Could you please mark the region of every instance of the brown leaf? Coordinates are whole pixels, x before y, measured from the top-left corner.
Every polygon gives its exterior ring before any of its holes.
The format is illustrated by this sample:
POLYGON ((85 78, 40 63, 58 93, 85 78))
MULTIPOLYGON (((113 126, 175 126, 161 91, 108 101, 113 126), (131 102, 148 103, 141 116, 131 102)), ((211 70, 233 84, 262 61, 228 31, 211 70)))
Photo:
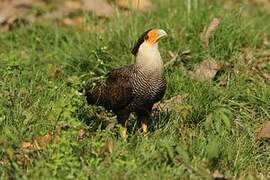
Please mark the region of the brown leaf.
POLYGON ((224 67, 224 63, 223 62, 219 62, 214 60, 210 60, 208 59, 206 60, 205 60, 199 64, 195 66, 193 72, 191 72, 191 76, 196 79, 202 81, 209 80, 213 79, 216 75, 216 73, 224 67))
POLYGON ((82 9, 87 11, 91 11, 95 13, 97 16, 104 17, 110 17, 114 15, 115 13, 115 9, 112 5, 108 3, 104 0, 82 0, 82 5, 83 3, 82 9))
POLYGON ((116 3, 119 7, 127 9, 136 9, 144 11, 151 9, 152 7, 153 6, 151 1, 149 0, 116 0, 116 3))
POLYGON ((209 42, 210 38, 219 26, 220 22, 218 18, 213 18, 213 19, 206 30, 207 31, 204 31, 201 35, 201 39, 203 43, 205 48, 207 49, 209 46, 209 42))
POLYGON ((32 147, 32 144, 29 142, 22 142, 21 147, 22 150, 28 149, 32 147))
POLYGON ((53 138, 52 133, 48 133, 50 134, 46 134, 46 135, 35 138, 30 142, 28 141, 22 142, 20 149, 23 151, 27 152, 33 150, 40 150, 48 144, 52 142, 53 138))
POLYGON ((270 139, 270 121, 267 122, 262 125, 262 127, 257 135, 257 139, 270 139))
POLYGON ((224 178, 226 177, 217 170, 215 170, 213 174, 213 176, 214 180, 225 180, 228 178, 224 178))

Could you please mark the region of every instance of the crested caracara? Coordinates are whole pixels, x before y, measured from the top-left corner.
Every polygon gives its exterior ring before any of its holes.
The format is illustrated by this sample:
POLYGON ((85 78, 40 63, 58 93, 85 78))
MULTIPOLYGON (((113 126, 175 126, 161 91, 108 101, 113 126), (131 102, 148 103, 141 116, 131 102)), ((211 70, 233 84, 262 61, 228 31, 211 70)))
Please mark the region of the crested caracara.
POLYGON ((105 107, 108 110, 112 110, 117 116, 117 120, 122 126, 120 134, 123 138, 127 137, 126 126, 130 113, 135 112, 145 135, 147 132, 147 124, 153 105, 157 102, 162 99, 166 89, 166 79, 165 81, 163 62, 158 47, 159 40, 168 35, 163 29, 150 29, 142 34, 139 38, 132 51, 132 53, 135 57, 135 63, 131 65, 112 70, 107 74, 107 78, 105 82, 96 81, 94 82, 88 82, 85 88, 85 95, 87 100, 90 105, 96 105, 105 107))

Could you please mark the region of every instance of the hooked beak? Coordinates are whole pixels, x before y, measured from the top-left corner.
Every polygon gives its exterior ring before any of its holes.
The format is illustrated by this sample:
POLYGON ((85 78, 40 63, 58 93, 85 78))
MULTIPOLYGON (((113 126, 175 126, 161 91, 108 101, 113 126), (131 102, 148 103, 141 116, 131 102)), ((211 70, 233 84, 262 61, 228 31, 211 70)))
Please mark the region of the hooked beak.
POLYGON ((158 29, 157 34, 157 40, 159 40, 164 38, 168 36, 168 34, 166 33, 167 32, 162 29, 158 29))

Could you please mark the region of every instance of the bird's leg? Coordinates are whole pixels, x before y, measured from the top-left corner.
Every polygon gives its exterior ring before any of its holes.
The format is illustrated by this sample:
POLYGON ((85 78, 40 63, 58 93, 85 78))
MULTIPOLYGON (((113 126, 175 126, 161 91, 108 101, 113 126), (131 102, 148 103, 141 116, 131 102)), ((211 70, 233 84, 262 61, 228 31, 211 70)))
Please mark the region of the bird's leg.
POLYGON ((147 136, 148 128, 148 124, 146 116, 145 118, 142 118, 141 121, 141 127, 143 131, 144 136, 146 137, 147 136))
POLYGON ((153 105, 148 105, 150 106, 147 106, 143 109, 138 109, 136 112, 136 114, 138 118, 138 120, 141 124, 141 128, 143 132, 143 134, 146 138, 147 137, 148 129, 148 121, 150 117, 151 110, 153 105))
POLYGON ((144 136, 147 137, 148 129, 148 122, 149 116, 145 114, 141 115, 143 114, 139 114, 138 116, 138 120, 141 126, 142 131, 144 136))
POLYGON ((122 138, 123 139, 127 139, 128 135, 127 134, 127 121, 129 117, 129 114, 131 113, 118 113, 117 118, 118 122, 121 126, 120 127, 120 134, 122 138))
POLYGON ((120 128, 120 132, 121 138, 125 140, 126 139, 128 138, 127 129, 127 127, 121 126, 120 128))

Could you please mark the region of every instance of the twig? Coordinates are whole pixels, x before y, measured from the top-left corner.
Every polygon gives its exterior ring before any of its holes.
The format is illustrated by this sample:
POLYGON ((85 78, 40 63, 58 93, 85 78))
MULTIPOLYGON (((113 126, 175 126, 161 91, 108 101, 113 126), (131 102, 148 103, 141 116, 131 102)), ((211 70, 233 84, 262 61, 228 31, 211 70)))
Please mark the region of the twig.
POLYGON ((169 51, 169 53, 172 58, 167 62, 166 62, 164 66, 165 68, 175 63, 177 60, 179 56, 178 53, 174 54, 173 52, 169 51))
POLYGON ((181 61, 183 57, 184 58, 186 56, 190 55, 190 50, 185 50, 187 51, 182 51, 184 52, 179 53, 179 51, 176 53, 174 53, 170 51, 168 53, 170 54, 171 58, 168 62, 166 62, 164 66, 165 68, 169 66, 174 64, 178 59, 181 59, 181 61))

